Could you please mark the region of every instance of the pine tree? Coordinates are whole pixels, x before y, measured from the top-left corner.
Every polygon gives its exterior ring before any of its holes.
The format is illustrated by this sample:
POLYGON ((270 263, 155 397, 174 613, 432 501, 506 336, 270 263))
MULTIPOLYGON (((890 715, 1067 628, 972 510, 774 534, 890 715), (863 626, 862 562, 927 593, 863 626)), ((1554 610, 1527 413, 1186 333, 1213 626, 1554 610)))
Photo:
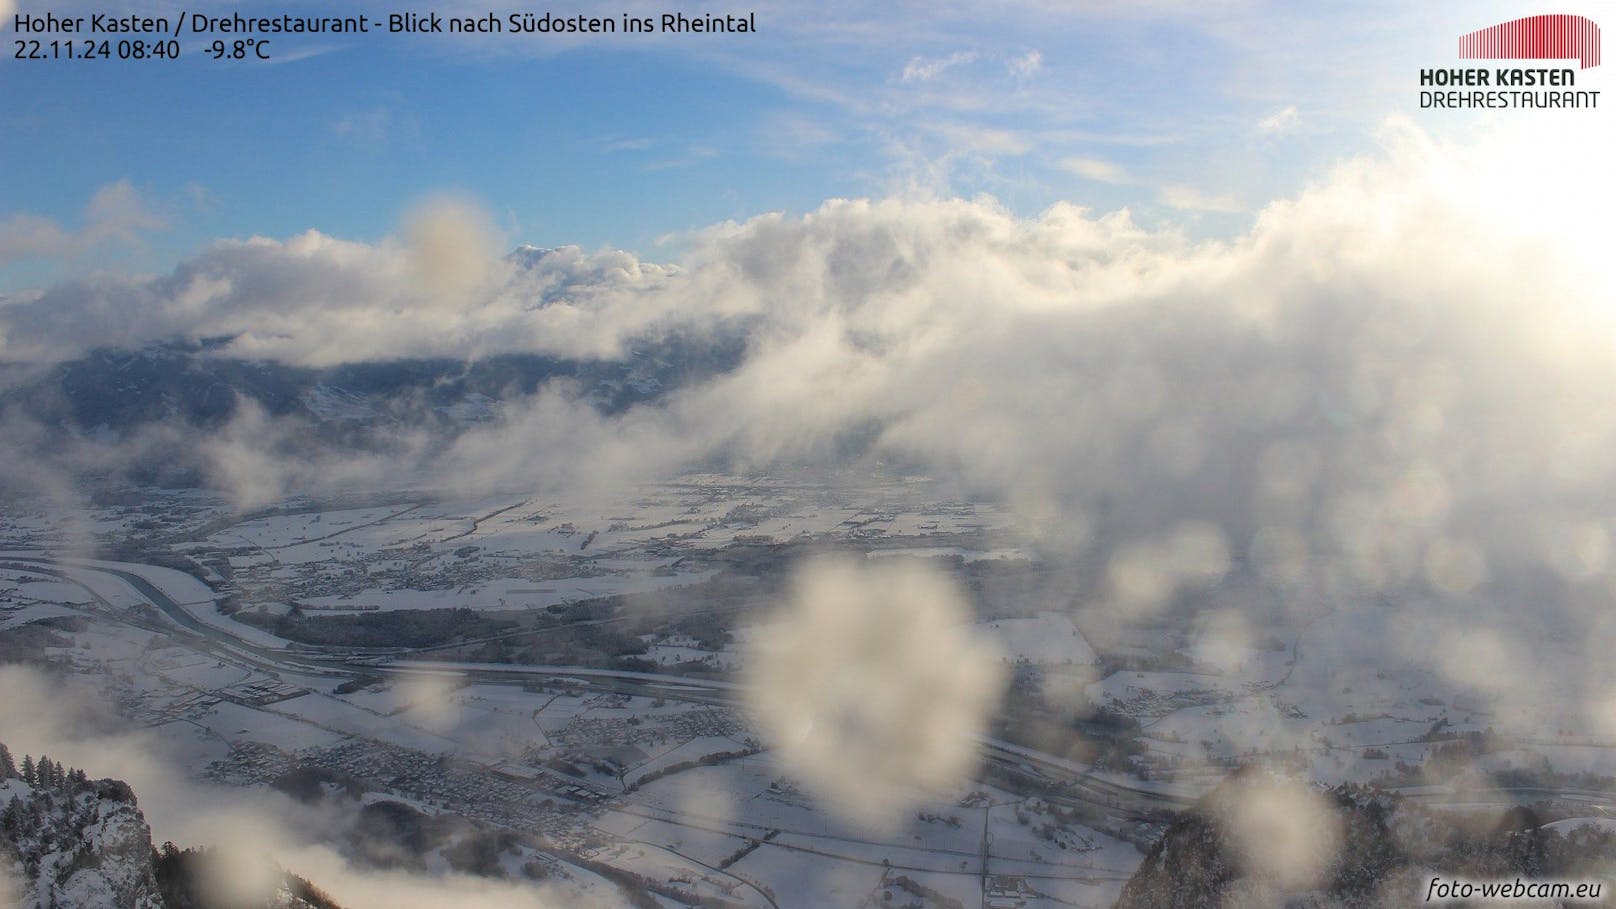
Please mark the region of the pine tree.
POLYGON ((23 781, 31 786, 36 783, 35 767, 31 756, 25 755, 23 760, 21 777, 23 781))
POLYGON ((55 783, 55 766, 48 756, 42 755, 36 766, 37 782, 38 787, 47 789, 53 787, 55 783))
POLYGON ((18 771, 13 758, 6 745, 0 742, 0 780, 15 778, 18 776, 18 771))

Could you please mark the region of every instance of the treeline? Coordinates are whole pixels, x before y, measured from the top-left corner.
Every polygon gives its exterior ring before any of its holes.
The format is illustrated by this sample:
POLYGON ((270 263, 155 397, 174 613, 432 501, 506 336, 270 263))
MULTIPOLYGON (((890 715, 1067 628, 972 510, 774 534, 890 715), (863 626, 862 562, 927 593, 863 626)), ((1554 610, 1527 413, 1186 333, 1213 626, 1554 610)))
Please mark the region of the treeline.
POLYGON ((270 615, 248 611, 237 612, 236 618, 287 639, 305 644, 362 647, 427 647, 495 634, 514 629, 517 625, 512 621, 491 619, 470 608, 423 610, 402 610, 321 616, 307 616, 297 609, 284 615, 270 615))
POLYGON ((1303 885, 1279 879, 1270 863, 1249 861, 1251 843, 1243 838, 1236 821, 1252 805, 1294 804, 1304 784, 1249 767, 1240 769, 1170 824, 1121 893, 1116 909, 1171 909, 1175 907, 1227 905, 1231 902, 1383 909, 1423 903, 1432 874, 1466 880, 1609 880, 1616 871, 1616 831, 1592 822, 1565 830, 1548 827, 1551 818, 1567 819, 1564 809, 1547 802, 1491 814, 1475 811, 1444 811, 1372 787, 1344 784, 1325 790, 1309 787, 1337 833, 1331 854, 1314 879, 1303 885))
POLYGON ((31 756, 25 755, 20 765, 16 763, 7 746, 0 742, 0 780, 19 779, 33 787, 51 789, 70 794, 90 785, 87 775, 83 770, 52 762, 48 756, 41 756, 37 764, 31 756))
POLYGON ((758 748, 747 748, 742 750, 711 753, 695 759, 678 762, 646 772, 633 783, 625 787, 625 792, 632 792, 647 784, 671 775, 702 767, 715 766, 729 761, 751 756, 759 752, 758 748))
POLYGON ((87 621, 80 616, 54 616, 18 625, 0 632, 0 664, 25 664, 43 669, 51 667, 57 659, 47 652, 51 649, 64 649, 72 646, 73 640, 57 632, 82 630, 87 621))
MULTIPOLYGON (((181 850, 171 842, 166 842, 158 849, 153 850, 152 858, 154 874, 165 909, 237 909, 234 905, 222 907, 203 882, 227 871, 215 865, 222 861, 214 851, 206 848, 181 850)), ((331 897, 302 877, 281 871, 281 885, 290 897, 274 907, 286 906, 298 909, 342 909, 331 897)))

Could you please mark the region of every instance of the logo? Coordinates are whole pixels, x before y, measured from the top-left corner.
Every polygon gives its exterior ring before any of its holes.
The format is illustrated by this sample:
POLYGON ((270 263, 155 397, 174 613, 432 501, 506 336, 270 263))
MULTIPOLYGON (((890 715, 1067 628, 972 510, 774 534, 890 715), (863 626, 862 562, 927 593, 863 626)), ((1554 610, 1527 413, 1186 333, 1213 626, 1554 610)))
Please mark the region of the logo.
POLYGON ((1600 31, 1597 25, 1585 17, 1573 15, 1537 15, 1502 23, 1461 36, 1459 40, 1459 55, 1461 59, 1578 59, 1583 70, 1600 64, 1600 31))
POLYGON ((1504 60, 1517 62, 1515 67, 1447 67, 1421 68, 1419 78, 1420 108, 1475 109, 1596 109, 1600 91, 1577 87, 1578 71, 1598 66, 1601 61, 1601 33, 1598 25, 1584 16, 1564 14, 1548 14, 1517 18, 1459 36, 1458 57, 1462 60, 1504 60), (1577 69, 1566 66, 1519 66, 1520 61, 1578 61, 1577 69))

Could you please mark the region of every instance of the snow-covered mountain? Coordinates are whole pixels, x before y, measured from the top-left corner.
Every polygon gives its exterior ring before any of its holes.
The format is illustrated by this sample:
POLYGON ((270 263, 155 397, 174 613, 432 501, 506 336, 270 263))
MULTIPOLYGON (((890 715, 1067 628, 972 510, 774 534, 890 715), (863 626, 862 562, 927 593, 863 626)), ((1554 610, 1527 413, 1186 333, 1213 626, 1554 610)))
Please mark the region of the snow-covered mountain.
POLYGON ((620 359, 576 360, 529 354, 503 354, 471 362, 448 359, 410 359, 310 368, 272 361, 240 359, 221 352, 224 343, 176 341, 133 349, 96 349, 77 359, 34 370, 13 369, 10 382, 0 385, 0 414, 7 420, 29 419, 52 431, 74 434, 126 434, 152 424, 167 423, 206 428, 224 424, 248 401, 272 416, 301 416, 336 438, 407 425, 449 430, 496 419, 504 402, 524 397, 553 382, 569 382, 577 393, 607 413, 658 397, 687 383, 734 368, 742 345, 669 338, 639 346, 620 359))
MULTIPOLYGON (((177 850, 171 843, 154 850, 150 829, 129 786, 118 779, 91 780, 81 771, 57 765, 44 757, 36 764, 30 756, 17 765, 4 745, 0 745, 0 903, 20 909, 215 909, 219 905, 198 882, 211 856, 207 851, 177 850)), ((257 906, 241 906, 236 909, 339 909, 303 879, 283 873, 257 906)))
POLYGON ((153 871, 151 833, 128 786, 115 780, 69 781, 61 787, 51 784, 36 786, 15 777, 0 784, 0 800, 6 804, 0 819, 0 861, 17 892, 11 895, 20 907, 132 907, 136 909, 166 909, 153 871))
POLYGON ((1170 824, 1123 890, 1115 909, 1197 909, 1201 907, 1295 907, 1299 909, 1385 909, 1422 903, 1433 879, 1475 881, 1601 881, 1616 873, 1616 832, 1598 819, 1575 817, 1544 823, 1553 805, 1490 810, 1442 811, 1374 789, 1345 785, 1326 790, 1286 777, 1248 768, 1233 775, 1170 824))

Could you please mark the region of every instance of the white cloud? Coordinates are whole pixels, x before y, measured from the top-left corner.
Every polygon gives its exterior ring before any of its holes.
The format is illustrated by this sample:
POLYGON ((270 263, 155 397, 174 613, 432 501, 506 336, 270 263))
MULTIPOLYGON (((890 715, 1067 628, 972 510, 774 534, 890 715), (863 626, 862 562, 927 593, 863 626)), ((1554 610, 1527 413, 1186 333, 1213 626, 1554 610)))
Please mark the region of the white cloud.
POLYGON ((657 140, 647 137, 634 137, 632 138, 625 138, 602 140, 599 144, 600 151, 607 153, 643 151, 653 147, 657 144, 657 140))
MULTIPOLYGON (((333 137, 343 143, 375 149, 415 140, 420 137, 420 122, 407 100, 401 96, 395 96, 376 106, 344 112, 331 123, 329 130, 333 137)), ((285 64, 323 54, 331 49, 321 49, 282 58, 278 55, 271 63, 285 64)))
POLYGON ((970 607, 947 578, 916 565, 819 562, 801 568, 788 603, 755 638, 748 660, 747 692, 753 716, 775 748, 781 764, 846 819, 876 828, 896 826, 919 797, 942 793, 969 780, 979 759, 979 743, 1006 679, 993 645, 969 635, 970 607))
POLYGON ((783 112, 767 116, 760 124, 758 130, 763 145, 770 154, 792 160, 806 159, 820 152, 823 147, 842 140, 845 135, 830 123, 816 118, 800 114, 783 112))
POLYGON ((665 316, 642 292, 668 279, 669 270, 612 250, 589 254, 575 248, 520 255, 521 263, 495 256, 497 233, 482 213, 453 201, 431 203, 408 218, 402 236, 373 245, 343 241, 313 231, 282 241, 259 238, 218 242, 161 279, 98 276, 59 284, 0 311, 0 354, 17 361, 68 356, 94 346, 172 337, 235 337, 233 353, 310 364, 445 354, 468 356, 521 349, 582 356, 613 353, 638 321, 642 328, 665 316))
POLYGON ((1270 135, 1281 135, 1294 131, 1300 124, 1302 119, 1295 105, 1289 105, 1258 121, 1258 128, 1260 132, 1270 135))
POLYGON ((1006 65, 1008 73, 1013 77, 1019 79, 1029 79, 1038 74, 1043 66, 1043 56, 1039 50, 1031 50, 1024 54, 1010 59, 1006 65))
POLYGON ((987 127, 968 123, 943 121, 931 124, 929 130, 944 139, 953 154, 970 153, 1014 156, 1024 154, 1031 147, 1026 137, 1014 130, 987 127))
POLYGON ((333 44, 310 45, 285 53, 277 52, 271 59, 263 62, 267 66, 284 66, 315 58, 340 51, 344 49, 343 45, 333 44))
POLYGON ((1164 204, 1176 209, 1195 212, 1237 213, 1247 210, 1231 194, 1223 193, 1219 194, 1209 193, 1191 186, 1179 184, 1163 186, 1158 193, 1159 200, 1164 204))
POLYGON ((1305 891, 1321 887, 1340 849, 1343 831, 1340 816, 1323 794, 1299 781, 1254 775, 1233 782, 1229 790, 1216 793, 1212 807, 1219 824, 1228 831, 1232 851, 1248 886, 1269 890, 1270 900, 1279 893, 1305 891))
POLYGON ((161 229, 166 226, 166 221, 131 183, 126 179, 99 188, 93 196, 85 211, 87 241, 91 245, 109 240, 130 241, 144 232, 161 229))
POLYGON ((926 82, 934 79, 948 70, 956 67, 974 62, 979 55, 973 51, 960 51, 945 57, 930 58, 919 56, 911 58, 901 73, 900 80, 905 83, 926 82))
POLYGON ((37 216, 25 214, 15 214, 0 222, 0 266, 16 261, 38 258, 55 258, 65 255, 77 245, 74 237, 55 221, 37 216))
POLYGON ((406 254, 414 283, 428 291, 429 299, 456 305, 464 303, 499 271, 499 258, 504 242, 485 212, 467 200, 451 197, 441 197, 425 202, 408 216, 405 230, 406 254))
POLYGON ((1085 157, 1070 157, 1061 161, 1061 167, 1065 170, 1085 179, 1112 184, 1125 184, 1131 181, 1126 169, 1120 165, 1102 159, 1085 157))
POLYGON ((84 209, 82 227, 74 231, 50 219, 24 213, 13 214, 0 220, 0 266, 36 259, 74 259, 111 246, 130 246, 138 243, 144 234, 166 228, 167 222, 150 200, 126 179, 99 187, 84 209))
POLYGON ((383 106, 362 111, 352 112, 339 117, 331 126, 331 131, 337 138, 377 145, 384 143, 388 137, 391 111, 383 106))

